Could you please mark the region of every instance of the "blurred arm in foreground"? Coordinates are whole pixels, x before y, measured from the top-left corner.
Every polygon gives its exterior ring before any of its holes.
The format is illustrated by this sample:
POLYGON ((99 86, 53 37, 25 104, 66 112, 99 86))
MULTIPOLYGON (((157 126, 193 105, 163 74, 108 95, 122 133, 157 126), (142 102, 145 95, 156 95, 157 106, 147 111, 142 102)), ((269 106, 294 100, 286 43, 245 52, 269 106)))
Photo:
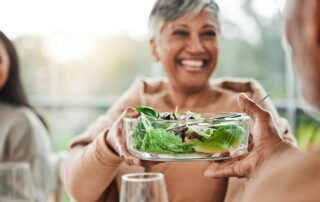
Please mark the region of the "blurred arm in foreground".
MULTIPOLYGON (((241 108, 250 115, 254 123, 253 129, 252 127, 254 148, 248 155, 236 160, 225 161, 221 163, 212 163, 205 173, 206 176, 216 178, 228 176, 251 177, 251 180, 242 196, 242 200, 247 202, 256 201, 318 201, 320 197, 319 186, 320 188, 320 148, 315 148, 306 154, 300 153, 289 144, 281 139, 277 128, 269 114, 249 100, 246 96, 240 95, 238 101, 241 108)), ((320 111, 320 31, 320 0, 289 0, 286 5, 286 33, 287 39, 292 49, 292 59, 298 75, 301 81, 301 89, 306 100, 314 107, 314 111, 320 111)))

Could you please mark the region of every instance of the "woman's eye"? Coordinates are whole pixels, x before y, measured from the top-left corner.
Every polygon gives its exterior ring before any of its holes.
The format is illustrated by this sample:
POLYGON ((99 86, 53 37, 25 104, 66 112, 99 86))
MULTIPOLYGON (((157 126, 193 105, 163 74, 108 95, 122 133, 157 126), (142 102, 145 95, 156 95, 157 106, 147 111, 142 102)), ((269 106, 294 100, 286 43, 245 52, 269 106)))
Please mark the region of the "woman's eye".
POLYGON ((174 30, 173 35, 182 36, 188 36, 188 32, 180 30, 176 31, 175 32, 174 30))
POLYGON ((216 36, 216 32, 212 31, 207 31, 202 34, 204 36, 216 36))

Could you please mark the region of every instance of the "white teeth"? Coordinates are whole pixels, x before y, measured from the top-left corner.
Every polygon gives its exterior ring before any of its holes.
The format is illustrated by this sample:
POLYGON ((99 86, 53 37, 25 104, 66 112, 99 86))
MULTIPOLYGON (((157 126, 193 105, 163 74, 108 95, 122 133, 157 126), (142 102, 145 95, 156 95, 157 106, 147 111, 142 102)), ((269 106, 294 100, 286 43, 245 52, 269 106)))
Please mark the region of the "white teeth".
POLYGON ((183 66, 184 69, 191 71, 196 71, 194 70, 198 71, 202 69, 201 67, 189 66, 183 66))
POLYGON ((182 60, 181 63, 182 65, 192 67, 190 68, 194 67, 197 68, 202 67, 204 62, 202 61, 204 60, 182 60))

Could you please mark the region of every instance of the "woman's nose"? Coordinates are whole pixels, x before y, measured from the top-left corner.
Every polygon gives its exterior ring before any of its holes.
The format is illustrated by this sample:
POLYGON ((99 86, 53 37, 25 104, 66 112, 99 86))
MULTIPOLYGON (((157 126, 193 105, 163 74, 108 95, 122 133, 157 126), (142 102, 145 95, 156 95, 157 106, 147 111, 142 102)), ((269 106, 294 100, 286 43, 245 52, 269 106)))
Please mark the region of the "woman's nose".
POLYGON ((200 36, 190 36, 187 46, 187 51, 191 53, 196 54, 204 52, 204 50, 205 50, 201 41, 199 37, 200 36))

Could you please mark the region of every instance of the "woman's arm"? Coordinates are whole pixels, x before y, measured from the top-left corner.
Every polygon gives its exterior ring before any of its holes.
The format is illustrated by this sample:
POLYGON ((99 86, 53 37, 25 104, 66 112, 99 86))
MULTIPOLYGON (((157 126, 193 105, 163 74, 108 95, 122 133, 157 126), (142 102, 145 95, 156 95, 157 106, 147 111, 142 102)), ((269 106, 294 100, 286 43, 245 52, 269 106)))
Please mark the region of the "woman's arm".
POLYGON ((83 138, 80 143, 78 140, 77 145, 72 145, 71 153, 67 161, 64 162, 62 169, 62 178, 69 194, 78 201, 94 201, 98 200, 111 183, 115 176, 119 167, 123 160, 110 149, 106 142, 106 137, 109 131, 107 130, 99 134, 94 140, 90 141, 90 138, 83 138))
POLYGON ((9 162, 28 162, 31 166, 35 156, 35 153, 33 149, 32 130, 31 126, 25 116, 20 116, 15 119, 15 120, 10 122, 10 124, 5 145, 7 153, 5 156, 6 156, 4 160, 9 162))
POLYGON ((107 142, 107 137, 110 132, 109 130, 127 107, 136 107, 141 105, 141 96, 139 95, 143 89, 143 85, 140 81, 136 81, 132 86, 112 107, 107 114, 100 117, 97 122, 92 125, 85 133, 75 138, 74 139, 71 144, 71 152, 69 157, 63 164, 61 171, 63 180, 69 194, 75 199, 80 202, 95 201, 99 199, 109 187, 117 174, 118 169, 123 160, 107 142))

